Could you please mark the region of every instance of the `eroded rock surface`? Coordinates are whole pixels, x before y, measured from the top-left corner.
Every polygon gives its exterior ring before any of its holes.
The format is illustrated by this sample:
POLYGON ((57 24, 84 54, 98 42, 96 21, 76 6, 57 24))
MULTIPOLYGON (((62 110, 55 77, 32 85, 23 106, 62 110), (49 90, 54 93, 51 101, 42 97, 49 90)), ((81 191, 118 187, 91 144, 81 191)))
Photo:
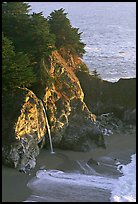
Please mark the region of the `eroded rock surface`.
POLYGON ((10 96, 4 96, 2 103, 3 107, 3 162, 8 165, 18 168, 22 171, 25 172, 35 166, 36 158, 39 153, 41 148, 46 144, 46 149, 49 145, 49 142, 46 119, 44 114, 43 105, 44 105, 47 115, 51 132, 54 147, 59 147, 63 149, 66 149, 82 151, 88 151, 92 148, 95 148, 99 146, 105 147, 104 142, 103 133, 95 123, 96 121, 96 116, 90 112, 84 101, 84 93, 82 90, 79 80, 76 76, 76 69, 86 69, 85 65, 80 58, 71 56, 62 57, 57 51, 54 51, 51 56, 48 62, 43 59, 42 64, 43 69, 46 80, 45 88, 37 87, 37 90, 35 94, 35 89, 31 90, 24 88, 19 88, 16 93, 10 96), (40 98, 43 102, 43 104, 41 103, 40 98))

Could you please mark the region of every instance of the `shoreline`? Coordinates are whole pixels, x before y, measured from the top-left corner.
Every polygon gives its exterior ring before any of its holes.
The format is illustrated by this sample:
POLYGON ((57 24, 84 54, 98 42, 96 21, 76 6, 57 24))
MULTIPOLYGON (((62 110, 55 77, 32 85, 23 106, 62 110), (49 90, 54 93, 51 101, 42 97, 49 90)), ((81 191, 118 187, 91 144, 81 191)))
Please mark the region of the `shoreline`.
POLYGON ((31 195, 32 191, 27 187, 27 183, 34 177, 35 177, 36 171, 40 169, 43 165, 46 169, 56 169, 66 171, 71 171, 75 167, 74 162, 74 161, 78 160, 82 160, 87 162, 90 158, 101 161, 106 157, 118 158, 119 160, 124 162, 124 164, 126 164, 130 162, 130 156, 137 151, 135 150, 136 144, 136 136, 135 129, 133 129, 131 133, 131 131, 126 134, 127 133, 121 134, 115 134, 110 136, 106 136, 105 139, 107 144, 107 148, 106 149, 98 148, 89 152, 80 152, 70 151, 58 149, 54 149, 55 153, 56 154, 52 154, 51 155, 50 150, 42 149, 37 159, 37 162, 36 167, 26 174, 18 172, 18 170, 3 166, 2 169, 2 202, 22 202, 24 201, 31 195))

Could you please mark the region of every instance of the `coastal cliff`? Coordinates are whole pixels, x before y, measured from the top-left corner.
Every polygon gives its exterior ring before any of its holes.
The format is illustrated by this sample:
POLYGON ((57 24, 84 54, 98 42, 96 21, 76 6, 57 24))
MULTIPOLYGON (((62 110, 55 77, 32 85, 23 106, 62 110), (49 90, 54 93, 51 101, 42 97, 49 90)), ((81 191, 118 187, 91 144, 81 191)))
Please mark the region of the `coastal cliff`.
POLYGON ((87 67, 79 57, 75 56, 59 54, 57 51, 53 51, 48 63, 43 59, 43 67, 48 77, 44 89, 37 87, 36 94, 35 93, 35 88, 32 87, 33 91, 26 88, 18 88, 14 94, 10 96, 4 96, 2 103, 2 116, 3 120, 2 127, 2 136, 3 142, 2 153, 3 163, 23 171, 29 170, 35 166, 36 162, 36 158, 39 154, 41 148, 49 148, 48 128, 47 125, 42 104, 39 98, 41 98, 45 107, 47 114, 51 132, 53 145, 55 147, 77 151, 90 151, 92 148, 101 147, 105 148, 104 137, 104 132, 106 127, 114 122, 117 126, 119 120, 131 124, 136 124, 135 107, 136 96, 135 93, 135 79, 121 79, 117 82, 114 83, 101 80, 90 75, 87 67), (115 115, 104 118, 101 114, 111 113, 115 115), (132 92, 128 92, 129 88, 132 92))
POLYGON ((88 107, 94 114, 99 115, 106 113, 112 113, 119 119, 126 123, 134 124, 135 126, 136 122, 136 78, 122 78, 120 79, 116 82, 111 82, 103 80, 98 77, 93 76, 86 72, 82 72, 78 71, 76 75, 77 75, 80 81, 83 90, 85 94, 84 100, 88 107))
POLYGON ((110 122, 109 130, 112 129, 113 124, 125 122, 129 124, 135 125, 135 79, 125 80, 127 79, 121 79, 116 83, 107 82, 89 75, 89 69, 82 60, 83 55, 85 52, 85 45, 81 40, 81 33, 78 28, 73 28, 63 8, 53 11, 46 19, 42 13, 29 13, 30 7, 27 3, 21 2, 3 2, 2 7, 2 102, 2 158, 3 164, 16 168, 24 172, 34 167, 36 163, 36 158, 40 152, 41 148, 49 148, 49 131, 50 131, 54 148, 66 149, 77 151, 88 151, 94 148, 101 147, 106 148, 104 138, 105 132, 107 132, 107 126, 110 122), (106 117, 107 112, 113 114, 106 117), (116 122, 112 123, 113 119, 116 122))
POLYGON ((45 59, 42 62, 43 68, 48 78, 44 89, 37 87, 37 95, 35 92, 35 88, 32 88, 34 91, 26 88, 18 88, 14 94, 10 96, 4 96, 2 101, 3 109, 3 131, 2 135, 3 139, 3 163, 21 169, 30 169, 34 167, 36 158, 40 150, 45 144, 45 148, 49 148, 49 141, 46 121, 43 108, 39 98, 41 98, 46 109, 50 127, 54 147, 58 147, 62 149, 66 149, 82 151, 88 151, 92 148, 99 146, 105 147, 103 135, 102 133, 96 124, 96 116, 90 112, 84 101, 84 93, 80 85, 80 82, 76 76, 75 72, 76 68, 84 66, 84 64, 79 57, 68 55, 65 60, 57 51, 53 51, 48 63, 45 59))

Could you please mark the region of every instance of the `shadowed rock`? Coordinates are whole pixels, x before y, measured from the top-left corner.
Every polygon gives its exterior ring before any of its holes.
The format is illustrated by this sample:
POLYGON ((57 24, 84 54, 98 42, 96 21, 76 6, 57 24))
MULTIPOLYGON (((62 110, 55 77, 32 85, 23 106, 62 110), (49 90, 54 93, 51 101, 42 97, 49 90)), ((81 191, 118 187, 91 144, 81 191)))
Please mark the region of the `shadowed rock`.
POLYGON ((110 82, 96 78, 90 75, 86 72, 77 72, 77 75, 80 81, 83 90, 85 94, 85 96, 84 100, 88 107, 94 114, 99 115, 110 112, 114 113, 115 116, 124 121, 126 121, 130 123, 136 123, 136 110, 135 112, 136 104, 136 78, 125 79, 121 78, 116 82, 110 82))

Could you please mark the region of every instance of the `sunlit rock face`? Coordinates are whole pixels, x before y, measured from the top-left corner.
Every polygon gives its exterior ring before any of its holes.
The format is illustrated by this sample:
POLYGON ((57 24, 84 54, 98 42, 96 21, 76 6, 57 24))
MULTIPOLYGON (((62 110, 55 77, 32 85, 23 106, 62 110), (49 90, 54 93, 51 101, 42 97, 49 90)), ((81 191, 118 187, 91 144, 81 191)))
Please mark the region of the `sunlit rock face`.
POLYGON ((3 119, 4 117, 3 126, 3 159, 4 163, 17 168, 24 172, 34 167, 36 157, 39 153, 40 149, 45 145, 49 148, 49 141, 46 121, 43 108, 44 105, 46 110, 47 115, 51 132, 52 139, 54 147, 59 147, 63 149, 66 149, 82 151, 87 151, 98 146, 104 146, 104 141, 102 133, 95 124, 96 116, 89 111, 84 101, 84 92, 83 92, 79 81, 75 73, 77 69, 86 69, 86 65, 78 57, 69 55, 63 58, 57 51, 54 51, 51 56, 48 62, 43 59, 42 64, 43 72, 46 77, 45 88, 42 90, 37 89, 37 94, 35 94, 35 89, 31 90, 24 88, 20 88, 14 96, 11 96, 11 102, 3 100, 3 119), (6 114, 7 109, 10 105, 10 114, 6 114), (40 101, 39 97, 42 98, 43 104, 40 101), (40 97, 39 92, 41 93, 40 97))
MULTIPOLYGON (((69 61, 68 57, 66 60, 57 52, 53 52, 52 56, 51 57, 51 66, 49 70, 50 77, 52 82, 50 87, 46 87, 43 99, 45 105, 48 113, 51 130, 53 137, 53 142, 56 144, 54 145, 59 144, 62 139, 65 132, 70 126, 68 125, 72 122, 73 115, 77 115, 81 117, 81 120, 85 121, 86 119, 91 120, 91 122, 96 120, 96 116, 91 113, 88 109, 86 105, 83 100, 84 98, 84 94, 81 88, 80 83, 74 72, 74 67, 70 67, 67 62, 69 62, 69 61)), ((77 66, 77 65, 76 61, 80 64, 81 62, 79 59, 78 61, 75 59, 73 62, 73 56, 71 59, 71 64, 73 64, 73 66, 77 66)), ((78 119, 78 123, 79 125, 79 121, 78 119)), ((67 133, 66 136, 64 137, 67 137, 67 133)))
MULTIPOLYGON (((43 147, 45 139, 46 128, 47 128, 42 106, 39 100, 33 92, 27 89, 20 89, 15 93, 14 98, 14 102, 12 98, 12 100, 10 104, 9 102, 9 106, 13 106, 13 110, 14 114, 9 114, 9 118, 6 116, 4 114, 5 111, 3 111, 3 118, 6 121, 3 123, 3 158, 4 163, 11 166, 17 167, 20 169, 27 167, 28 169, 34 167, 35 165, 35 159, 36 157, 39 153, 39 149, 43 147), (5 128, 4 124, 5 123, 10 123, 10 120, 14 121, 14 125, 10 127, 9 131, 6 131, 6 126, 5 128), (9 140, 11 136, 13 141, 9 140), (15 100, 15 105, 14 103, 15 100)), ((11 111, 12 113, 12 109, 11 107, 11 111)))
POLYGON ((46 121, 44 116, 43 109, 42 105, 39 100, 36 96, 32 91, 28 90, 28 93, 26 93, 26 96, 23 104, 21 109, 20 116, 19 116, 15 125, 15 131, 16 139, 20 139, 19 140, 27 135, 31 137, 32 136, 38 141, 42 139, 44 137, 46 130, 46 121))

